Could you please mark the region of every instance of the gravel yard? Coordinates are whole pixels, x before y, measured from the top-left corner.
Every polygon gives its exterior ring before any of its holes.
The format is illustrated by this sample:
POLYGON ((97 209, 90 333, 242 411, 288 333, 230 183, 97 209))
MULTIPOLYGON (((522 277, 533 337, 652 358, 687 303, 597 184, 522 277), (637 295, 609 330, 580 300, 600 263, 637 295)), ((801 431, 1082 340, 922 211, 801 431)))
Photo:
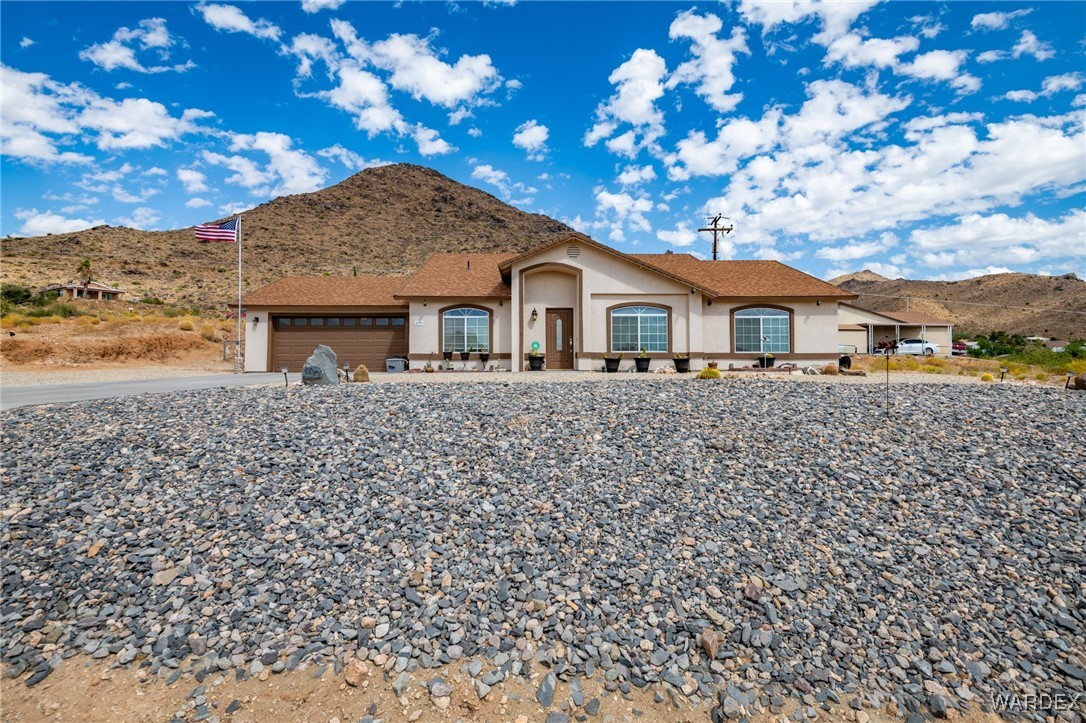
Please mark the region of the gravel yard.
MULTIPOLYGON (((589 715, 600 706, 576 692, 590 679, 608 694, 650 689, 671 700, 712 705, 714 719, 793 708, 797 717, 822 715, 835 706, 877 710, 893 700, 903 718, 1005 709, 1031 693, 1072 702, 1086 690, 1085 396, 1052 388, 972 384, 894 384, 887 419, 880 384, 790 383, 752 377, 711 382, 628 378, 523 384, 499 375, 474 384, 360 384, 335 387, 256 387, 121 398, 85 406, 23 408, 3 414, 3 599, 0 644, 6 675, 35 686, 72 655, 149 669, 150 674, 195 687, 209 675, 267 678, 306 664, 347 672, 362 658, 400 695, 423 686, 436 711, 447 705, 452 685, 430 671, 462 666, 469 681, 456 694, 484 698, 505 680, 530 681, 543 715, 589 715)), ((175 715, 199 719, 201 706, 191 701, 175 715)), ((1084 698, 1063 719, 1082 720, 1084 698)))

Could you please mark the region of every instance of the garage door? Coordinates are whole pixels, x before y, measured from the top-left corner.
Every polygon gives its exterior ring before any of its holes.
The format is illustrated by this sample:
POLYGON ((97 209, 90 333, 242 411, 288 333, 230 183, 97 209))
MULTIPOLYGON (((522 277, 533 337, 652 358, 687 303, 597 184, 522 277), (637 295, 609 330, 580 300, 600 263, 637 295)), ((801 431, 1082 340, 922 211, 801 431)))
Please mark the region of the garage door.
POLYGON ((273 317, 274 331, 272 341, 272 369, 277 370, 286 367, 293 372, 300 371, 317 344, 324 344, 335 351, 340 366, 347 362, 353 370, 360 362, 375 371, 384 371, 386 358, 406 356, 407 349, 405 316, 393 315, 369 316, 325 316, 315 317, 285 316, 273 317))

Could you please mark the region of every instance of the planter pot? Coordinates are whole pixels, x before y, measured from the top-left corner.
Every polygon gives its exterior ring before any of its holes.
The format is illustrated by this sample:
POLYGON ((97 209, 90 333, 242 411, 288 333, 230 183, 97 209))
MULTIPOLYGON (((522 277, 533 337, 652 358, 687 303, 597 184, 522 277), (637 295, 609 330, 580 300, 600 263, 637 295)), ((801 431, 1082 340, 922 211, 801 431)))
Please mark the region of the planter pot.
POLYGON ((689 358, 685 358, 681 359, 677 358, 673 360, 675 366, 676 372, 681 373, 688 373, 690 369, 690 362, 689 358))
POLYGON ((467 362, 469 360, 471 352, 467 352, 461 352, 459 353, 460 357, 463 362, 467 362))
POLYGON ((490 357, 489 353, 479 353, 479 359, 484 369, 490 357))
POLYGON ((452 360, 453 352, 451 351, 444 351, 443 354, 443 359, 447 362, 451 361, 452 360))
POLYGON ((757 361, 756 366, 764 368, 774 367, 775 359, 772 357, 759 357, 757 361))
POLYGON ((712 361, 707 363, 707 367, 710 369, 717 369, 718 367, 718 362, 712 361))
POLYGON ((605 358, 605 369, 607 373, 617 373, 619 369, 619 365, 621 360, 618 358, 605 358))
POLYGON ((639 373, 647 373, 649 370, 649 365, 651 360, 647 357, 637 357, 634 359, 636 367, 636 371, 639 373))
POLYGON ((530 371, 541 371, 544 363, 544 358, 542 355, 538 356, 531 356, 531 354, 528 358, 530 371))

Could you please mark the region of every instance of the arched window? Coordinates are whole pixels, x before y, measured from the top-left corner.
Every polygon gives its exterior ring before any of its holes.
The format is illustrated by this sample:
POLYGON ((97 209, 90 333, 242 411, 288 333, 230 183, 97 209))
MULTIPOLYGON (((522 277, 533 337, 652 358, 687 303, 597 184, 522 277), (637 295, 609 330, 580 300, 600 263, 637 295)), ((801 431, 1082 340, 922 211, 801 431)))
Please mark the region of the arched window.
POLYGON ((643 349, 650 352, 666 352, 668 348, 668 312, 661 308, 641 305, 620 307, 611 311, 611 352, 639 352, 643 349))
POLYGON ((790 323, 791 315, 787 310, 772 308, 750 308, 734 312, 734 343, 736 352, 771 353, 790 353, 790 323))
POLYGON ((464 307, 447 310, 443 314, 443 351, 461 352, 471 350, 477 351, 490 349, 489 333, 490 329, 490 313, 482 309, 464 307))

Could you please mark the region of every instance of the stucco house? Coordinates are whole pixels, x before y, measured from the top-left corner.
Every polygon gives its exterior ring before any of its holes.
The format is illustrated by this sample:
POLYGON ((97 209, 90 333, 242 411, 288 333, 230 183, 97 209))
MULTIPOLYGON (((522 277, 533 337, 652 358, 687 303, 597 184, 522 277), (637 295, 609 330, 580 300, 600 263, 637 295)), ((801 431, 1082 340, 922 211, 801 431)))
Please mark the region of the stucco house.
POLYGON ((751 365, 765 351, 779 363, 820 364, 838 359, 838 303, 856 296, 776 261, 704 261, 685 254, 626 254, 579 234, 570 234, 522 254, 436 253, 413 275, 372 277, 287 277, 242 298, 247 311, 245 371, 298 370, 318 342, 334 348, 341 362, 383 370, 387 357, 406 357, 413 367, 441 360, 442 351, 484 350, 495 368, 523 370, 534 347, 545 356, 547 369, 599 370, 606 355, 623 355, 621 369, 628 369, 643 348, 656 367, 670 363, 675 354, 689 354, 693 370, 713 359, 723 367, 751 365))
POLYGON ((51 284, 40 290, 44 292, 57 292, 60 299, 116 300, 120 300, 126 292, 95 281, 85 284, 74 282, 69 282, 65 284, 51 284))
POLYGON ((953 323, 926 313, 890 311, 876 312, 860 308, 843 301, 840 306, 839 325, 841 344, 848 347, 849 352, 854 347, 860 353, 874 353, 877 344, 884 341, 895 341, 908 338, 918 338, 938 344, 940 356, 952 356, 953 323))

